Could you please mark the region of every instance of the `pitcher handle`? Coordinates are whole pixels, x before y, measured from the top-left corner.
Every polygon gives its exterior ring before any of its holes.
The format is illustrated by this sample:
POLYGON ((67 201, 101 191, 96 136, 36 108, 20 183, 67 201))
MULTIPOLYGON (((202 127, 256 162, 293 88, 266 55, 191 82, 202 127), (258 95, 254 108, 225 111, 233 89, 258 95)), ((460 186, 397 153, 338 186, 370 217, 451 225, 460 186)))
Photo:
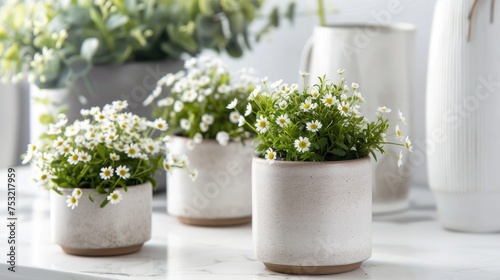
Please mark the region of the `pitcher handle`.
POLYGON ((312 52, 312 49, 314 41, 314 36, 311 36, 306 42, 301 54, 300 66, 299 70, 309 72, 310 70, 310 64, 312 52))

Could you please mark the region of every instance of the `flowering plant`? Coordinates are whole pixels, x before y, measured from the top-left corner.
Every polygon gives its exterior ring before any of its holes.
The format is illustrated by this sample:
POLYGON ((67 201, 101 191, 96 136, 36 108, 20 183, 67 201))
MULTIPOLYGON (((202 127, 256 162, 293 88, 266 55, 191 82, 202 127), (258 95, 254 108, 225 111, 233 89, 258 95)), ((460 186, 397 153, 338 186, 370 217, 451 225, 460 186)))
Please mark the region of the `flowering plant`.
MULTIPOLYGON (((299 161, 331 161, 355 159, 371 155, 376 159, 376 152, 385 153, 384 145, 389 144, 405 147, 412 152, 411 141, 407 136, 404 141, 399 125, 396 126, 394 136, 403 142, 387 142, 386 133, 390 127, 389 120, 384 116, 392 110, 385 107, 378 107, 377 121, 371 122, 360 113, 360 103, 364 102, 363 96, 357 90, 360 86, 353 82, 350 90, 342 76, 343 71, 339 71, 341 79, 337 84, 328 82, 325 77, 320 77, 318 84, 299 90, 298 84, 286 85, 281 80, 268 86, 267 80, 263 80, 264 89, 253 92, 249 99, 248 112, 253 111, 257 116, 256 122, 247 119, 242 122, 256 131, 259 144, 257 148, 257 153, 266 158, 271 164, 276 160, 299 161)), ((398 160, 398 167, 402 164, 402 150, 398 155, 394 155, 398 160)), ((405 123, 405 119, 399 111, 399 122, 405 123)), ((305 79, 308 73, 301 73, 305 79)))
MULTIPOLYGON (((156 89, 145 101, 145 105, 149 104, 156 98, 160 96, 164 89, 168 89, 162 99, 157 101, 158 108, 154 111, 155 116, 167 119, 171 129, 171 133, 191 138, 187 144, 191 150, 204 139, 215 139, 222 145, 227 145, 230 140, 237 141, 250 138, 252 134, 252 130, 238 126, 241 116, 238 111, 245 110, 248 96, 256 87, 259 80, 252 76, 252 70, 240 70, 238 79, 229 73, 221 60, 211 58, 207 56, 203 56, 198 59, 193 57, 185 62, 186 71, 181 71, 175 74, 168 74, 158 81, 156 89)), ((255 121, 255 114, 248 114, 247 120, 255 121)))
MULTIPOLYGON (((189 171, 193 181, 197 175, 197 171, 188 169, 188 159, 183 155, 174 155, 167 149, 168 137, 166 133, 168 126, 163 119, 156 119, 153 123, 130 113, 122 112, 128 105, 126 101, 116 101, 107 105, 101 110, 98 106, 88 110, 84 108, 81 112, 84 117, 84 121, 76 120, 72 125, 67 125, 67 118, 61 114, 57 123, 50 125, 47 133, 50 140, 40 147, 34 144, 30 144, 23 163, 32 162, 37 168, 39 173, 34 180, 37 184, 60 194, 59 188, 74 188, 72 195, 67 197, 68 207, 73 208, 77 206, 82 193, 80 188, 95 188, 95 194, 106 194, 107 198, 100 203, 103 208, 107 203, 116 204, 122 199, 120 188, 127 192, 127 187, 150 181, 155 189, 157 185, 153 176, 157 169, 161 166, 168 171, 175 167, 189 171)), ((88 198, 92 201, 92 193, 88 198)))

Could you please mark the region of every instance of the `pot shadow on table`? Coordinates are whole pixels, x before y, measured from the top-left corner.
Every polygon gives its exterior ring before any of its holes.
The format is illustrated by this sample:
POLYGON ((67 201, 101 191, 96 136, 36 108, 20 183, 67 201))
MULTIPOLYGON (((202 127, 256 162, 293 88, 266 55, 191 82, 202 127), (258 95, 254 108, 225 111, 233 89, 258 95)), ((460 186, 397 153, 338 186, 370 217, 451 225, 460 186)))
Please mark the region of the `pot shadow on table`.
POLYGON ((381 214, 373 214, 373 222, 386 222, 400 224, 405 224, 423 222, 432 221, 437 219, 434 214, 436 211, 436 206, 432 204, 428 204, 418 203, 414 201, 410 201, 410 207, 401 211, 387 213, 381 214))
POLYGON ((348 272, 339 274, 325 275, 290 275, 278 273, 272 271, 265 268, 265 273, 258 274, 253 277, 253 280, 260 280, 277 279, 284 280, 282 279, 298 280, 302 280, 325 279, 335 279, 346 280, 357 279, 355 280, 362 279, 370 279, 370 275, 364 270, 362 265, 361 267, 355 270, 348 272))

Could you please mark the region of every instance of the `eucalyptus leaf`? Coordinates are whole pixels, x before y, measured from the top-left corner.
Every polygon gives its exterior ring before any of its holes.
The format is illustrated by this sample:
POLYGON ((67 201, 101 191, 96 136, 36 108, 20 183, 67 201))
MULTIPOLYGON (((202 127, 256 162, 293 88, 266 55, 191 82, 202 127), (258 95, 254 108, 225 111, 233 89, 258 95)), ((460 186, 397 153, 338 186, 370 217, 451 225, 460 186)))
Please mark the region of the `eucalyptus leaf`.
POLYGON ((80 55, 89 61, 92 61, 92 59, 98 48, 99 44, 99 40, 95 38, 87 38, 82 44, 80 53, 82 54, 80 55))

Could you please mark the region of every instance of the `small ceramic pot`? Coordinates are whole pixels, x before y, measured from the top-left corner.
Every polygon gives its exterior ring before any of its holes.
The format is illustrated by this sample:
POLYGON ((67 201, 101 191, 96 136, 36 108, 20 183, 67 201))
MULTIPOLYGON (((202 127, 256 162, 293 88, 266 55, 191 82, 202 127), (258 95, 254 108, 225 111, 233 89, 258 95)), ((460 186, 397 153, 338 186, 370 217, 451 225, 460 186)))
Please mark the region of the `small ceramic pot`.
POLYGON ((297 274, 330 274, 350 271, 360 267, 361 263, 371 256, 372 188, 372 179, 371 166, 369 157, 355 160, 331 162, 293 162, 277 161, 271 165, 263 159, 254 157, 252 168, 253 202, 253 242, 255 255, 268 269, 282 273, 297 274))
POLYGON ((142 248, 144 242, 148 241, 151 237, 152 203, 152 186, 149 182, 144 184, 128 187, 128 192, 122 191, 123 200, 115 205, 109 203, 103 208, 99 208, 106 195, 92 195, 94 202, 88 200, 88 195, 96 191, 92 189, 82 189, 83 194, 77 207, 72 210, 66 204, 66 196, 71 194, 74 189, 62 189, 63 196, 51 191, 50 200, 51 226, 53 242, 61 246, 64 252, 74 255, 89 256, 106 256, 126 254, 138 251, 142 248))
POLYGON ((222 146, 215 140, 205 140, 193 150, 189 150, 186 145, 188 138, 174 136, 171 141, 171 151, 188 156, 191 167, 199 169, 198 179, 194 183, 185 171, 174 169, 167 177, 167 205, 168 213, 177 217, 179 221, 188 224, 202 226, 224 226, 250 223, 252 214, 251 175, 251 163, 254 150, 250 141, 246 141, 244 146, 240 143, 230 143, 226 146, 222 146))

